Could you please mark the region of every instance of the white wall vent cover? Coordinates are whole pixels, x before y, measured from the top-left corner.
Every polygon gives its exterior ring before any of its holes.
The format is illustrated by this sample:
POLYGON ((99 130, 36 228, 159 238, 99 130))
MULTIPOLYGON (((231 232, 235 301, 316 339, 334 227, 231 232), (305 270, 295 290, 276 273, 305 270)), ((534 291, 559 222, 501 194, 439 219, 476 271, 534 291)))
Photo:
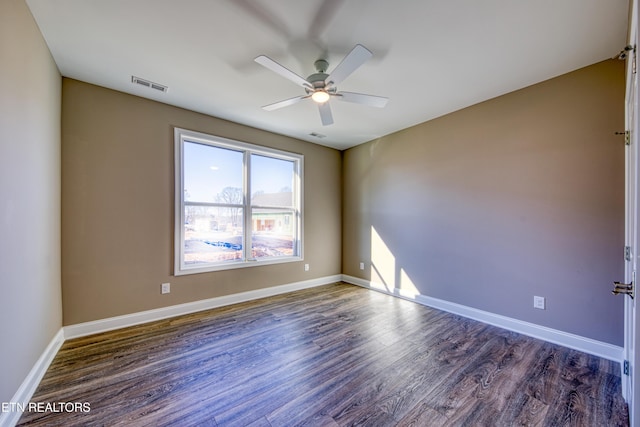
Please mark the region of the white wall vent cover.
POLYGON ((135 76, 132 76, 132 83, 134 83, 153 89, 163 92, 167 92, 168 88, 168 87, 163 85, 146 80, 135 76))
POLYGON ((308 134, 311 136, 317 138, 324 138, 327 136, 316 132, 312 132, 308 134))

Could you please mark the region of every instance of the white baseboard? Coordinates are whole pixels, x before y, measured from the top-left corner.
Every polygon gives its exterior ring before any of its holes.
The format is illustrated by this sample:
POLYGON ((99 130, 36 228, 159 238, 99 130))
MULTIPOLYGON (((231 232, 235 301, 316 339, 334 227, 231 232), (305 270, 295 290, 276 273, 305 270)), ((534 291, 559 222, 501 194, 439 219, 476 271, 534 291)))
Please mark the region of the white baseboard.
MULTIPOLYGON (((13 404, 27 405, 52 361, 65 340, 63 329, 60 329, 52 339, 32 368, 10 401, 13 404)), ((22 415, 22 411, 0 412, 0 427, 11 427, 16 425, 22 415)))
POLYGON ((70 339, 177 316, 281 294, 328 284, 342 280, 346 282, 445 311, 526 335, 621 363, 623 359, 623 348, 610 344, 535 324, 423 295, 406 293, 399 289, 388 290, 384 285, 348 275, 335 275, 320 278, 235 294, 182 304, 89 322, 64 327, 64 339, 70 339))
POLYGON ((64 327, 64 339, 70 339, 131 326, 210 309, 272 296, 294 291, 310 288, 341 281, 342 275, 330 276, 250 291, 176 305, 114 317, 67 326, 64 327))
POLYGON ((506 329, 512 331, 577 350, 617 362, 622 363, 623 359, 623 348, 610 344, 573 334, 488 312, 439 299, 417 294, 408 293, 396 288, 389 290, 384 285, 348 275, 342 275, 342 280, 346 282, 397 297, 409 300, 427 306, 445 311, 506 329))

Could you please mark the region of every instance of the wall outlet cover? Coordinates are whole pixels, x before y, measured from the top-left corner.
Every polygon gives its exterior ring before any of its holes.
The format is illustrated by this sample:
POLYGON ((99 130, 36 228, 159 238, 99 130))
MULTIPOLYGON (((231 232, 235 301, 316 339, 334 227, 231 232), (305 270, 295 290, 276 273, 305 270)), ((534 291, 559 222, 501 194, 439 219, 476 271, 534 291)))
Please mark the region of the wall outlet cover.
POLYGON ((166 294, 170 293, 170 283, 162 283, 161 286, 161 294, 166 294))

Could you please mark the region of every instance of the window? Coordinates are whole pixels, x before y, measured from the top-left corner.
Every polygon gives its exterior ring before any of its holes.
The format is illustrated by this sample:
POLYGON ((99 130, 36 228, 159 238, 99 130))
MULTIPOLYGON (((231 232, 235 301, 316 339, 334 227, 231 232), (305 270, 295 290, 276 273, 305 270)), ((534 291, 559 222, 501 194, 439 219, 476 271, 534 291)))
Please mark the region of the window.
POLYGON ((176 128, 175 133, 175 205, 175 274, 179 275, 281 262, 302 260, 302 176, 303 156, 273 149, 176 128))

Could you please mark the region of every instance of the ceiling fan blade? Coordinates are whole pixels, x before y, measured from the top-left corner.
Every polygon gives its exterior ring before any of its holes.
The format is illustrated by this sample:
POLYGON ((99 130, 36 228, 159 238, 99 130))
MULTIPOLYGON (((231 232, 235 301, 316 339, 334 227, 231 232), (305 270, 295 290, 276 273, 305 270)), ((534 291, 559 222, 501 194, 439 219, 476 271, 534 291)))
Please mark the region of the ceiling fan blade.
POLYGON ((310 97, 310 95, 306 96, 299 96, 281 101, 263 106, 262 108, 267 111, 271 111, 288 106, 295 104, 302 100, 310 97))
POLYGON ((338 85, 369 59, 374 55, 362 45, 358 44, 347 55, 330 74, 325 81, 328 84, 338 85))
POLYGON ((342 91, 335 94, 335 97, 343 101, 366 105, 374 107, 381 108, 385 107, 389 99, 385 97, 364 94, 349 92, 344 92, 342 91))
POLYGON ((300 76, 283 66, 271 59, 264 55, 260 55, 253 60, 263 66, 295 83, 296 84, 308 88, 312 88, 311 84, 306 80, 300 76))
POLYGON ((323 103, 318 105, 319 110, 323 126, 325 126, 330 125, 334 123, 333 120, 331 109, 328 101, 323 103))
POLYGON ((289 39, 293 37, 287 30, 286 22, 282 20, 275 14, 271 13, 267 8, 259 6, 255 1, 249 0, 235 0, 229 3, 240 8, 249 16, 255 19, 262 24, 285 39, 289 39))
POLYGON ((323 34, 335 16, 338 11, 345 1, 346 0, 324 0, 317 10, 315 15, 309 27, 308 38, 314 40, 320 39, 323 34))

